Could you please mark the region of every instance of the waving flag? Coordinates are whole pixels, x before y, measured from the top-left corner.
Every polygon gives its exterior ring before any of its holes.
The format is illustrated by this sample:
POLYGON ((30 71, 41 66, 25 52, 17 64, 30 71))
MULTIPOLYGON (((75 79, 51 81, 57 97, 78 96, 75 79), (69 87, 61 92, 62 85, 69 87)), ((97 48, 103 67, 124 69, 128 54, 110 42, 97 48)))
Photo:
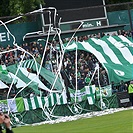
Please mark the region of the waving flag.
POLYGON ((64 91, 62 94, 56 93, 52 93, 46 97, 34 96, 36 97, 26 98, 22 99, 24 100, 25 110, 33 110, 38 108, 51 107, 56 104, 58 105, 65 104, 67 103, 67 99, 66 94, 64 91))
POLYGON ((133 79, 133 42, 129 39, 121 35, 119 36, 106 36, 100 39, 94 38, 92 38, 87 41, 73 43, 69 46, 68 46, 67 50, 74 50, 75 48, 75 44, 77 44, 78 50, 84 50, 93 53, 100 62, 106 69, 108 72, 110 81, 119 82, 122 80, 124 81, 128 81, 132 79, 133 79))

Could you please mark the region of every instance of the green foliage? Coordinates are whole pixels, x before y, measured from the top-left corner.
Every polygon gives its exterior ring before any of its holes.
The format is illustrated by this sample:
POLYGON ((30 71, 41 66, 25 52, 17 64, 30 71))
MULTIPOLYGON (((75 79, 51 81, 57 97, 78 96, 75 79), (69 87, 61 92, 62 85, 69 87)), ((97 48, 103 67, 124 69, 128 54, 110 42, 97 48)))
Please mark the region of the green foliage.
POLYGON ((10 16, 22 14, 26 13, 30 11, 32 11, 39 8, 39 4, 44 4, 44 0, 0 0, 0 16, 10 16))

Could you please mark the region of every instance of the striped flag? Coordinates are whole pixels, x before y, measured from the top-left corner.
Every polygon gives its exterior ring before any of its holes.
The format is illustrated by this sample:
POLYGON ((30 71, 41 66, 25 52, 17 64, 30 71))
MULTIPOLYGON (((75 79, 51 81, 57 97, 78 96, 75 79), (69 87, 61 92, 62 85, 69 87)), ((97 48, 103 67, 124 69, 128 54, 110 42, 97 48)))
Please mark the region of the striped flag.
POLYGON ((84 50, 93 53, 99 61, 106 69, 107 70, 109 75, 110 81, 119 82, 122 80, 124 81, 128 81, 132 79, 133 79, 133 42, 129 39, 121 35, 119 36, 104 36, 104 37, 100 39, 94 38, 90 38, 89 40, 81 42, 73 43, 69 46, 68 46, 67 50, 74 50, 75 48, 75 44, 77 44, 78 48, 78 50, 84 50))
POLYGON ((61 94, 57 93, 49 93, 51 94, 46 97, 41 97, 37 96, 29 98, 25 98, 23 99, 24 101, 25 110, 33 110, 38 108, 51 107, 55 105, 55 104, 59 105, 66 104, 67 102, 66 94, 65 91, 61 94))
POLYGON ((95 102, 95 89, 96 91, 95 85, 91 85, 93 86, 85 86, 87 96, 88 102, 90 105, 94 104, 95 102))
MULTIPOLYGON (((62 94, 56 93, 49 93, 51 94, 46 97, 43 97, 37 96, 29 98, 23 98, 24 102, 25 110, 33 110, 38 108, 51 107, 55 105, 55 104, 58 105, 67 104, 67 100, 66 91, 62 91, 64 92, 62 94)), ((91 85, 93 86, 86 86, 86 87, 82 89, 77 91, 77 93, 74 92, 76 91, 69 88, 71 99, 71 103, 73 103, 75 99, 75 94, 76 96, 76 102, 80 102, 86 100, 88 100, 89 105, 90 104, 94 104, 95 102, 95 85, 91 85)))
POLYGON ((95 90, 95 85, 91 85, 93 86, 86 86, 83 88, 79 90, 76 90, 78 91, 69 88, 71 100, 73 103, 75 100, 76 97, 76 102, 80 102, 86 100, 88 100, 89 105, 90 104, 94 104, 95 102, 95 92, 96 88, 95 90))

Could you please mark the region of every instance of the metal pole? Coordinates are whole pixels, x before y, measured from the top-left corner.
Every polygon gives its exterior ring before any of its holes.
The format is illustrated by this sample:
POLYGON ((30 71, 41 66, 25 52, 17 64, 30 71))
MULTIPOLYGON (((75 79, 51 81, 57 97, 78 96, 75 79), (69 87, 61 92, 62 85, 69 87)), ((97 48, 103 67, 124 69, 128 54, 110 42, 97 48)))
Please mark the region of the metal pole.
POLYGON ((104 10, 105 16, 107 20, 107 24, 109 27, 109 22, 107 16, 107 12, 105 2, 105 0, 103 0, 104 10))
MULTIPOLYGON (((41 16, 42 24, 42 28, 43 34, 45 32, 44 25, 45 27, 45 22, 43 12, 42 10, 41 16)), ((42 9, 42 4, 40 4, 40 9, 42 9)))

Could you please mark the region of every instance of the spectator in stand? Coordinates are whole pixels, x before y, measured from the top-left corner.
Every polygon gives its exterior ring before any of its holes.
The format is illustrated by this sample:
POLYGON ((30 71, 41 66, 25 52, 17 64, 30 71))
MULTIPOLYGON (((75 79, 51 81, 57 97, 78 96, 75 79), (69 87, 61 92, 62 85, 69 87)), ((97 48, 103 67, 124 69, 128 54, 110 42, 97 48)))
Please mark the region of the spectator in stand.
MULTIPOLYGON (((77 59, 78 59, 77 65, 78 71, 77 69, 78 75, 78 81, 79 81, 78 85, 83 86, 85 85, 81 85, 82 77, 84 82, 85 82, 85 78, 87 77, 87 74, 89 74, 89 78, 91 78, 94 72, 96 64, 98 61, 94 55, 85 51, 80 50, 79 52, 78 50, 78 55, 77 59)), ((55 41, 51 41, 46 49, 45 58, 44 57, 43 67, 46 67, 47 70, 54 71, 56 74, 57 68, 57 62, 59 62, 61 60, 57 61, 55 52, 52 51, 50 56, 50 48, 52 48, 53 47, 56 51, 60 46, 60 44, 58 40, 53 40, 55 41), (51 64, 52 61, 53 66, 51 64), (46 65, 45 63, 46 60, 46 65)), ((64 56, 64 67, 61 69, 63 70, 64 68, 67 72, 69 78, 70 77, 72 78, 70 79, 73 85, 75 86, 76 82, 75 67, 75 53, 74 51, 72 52, 66 52, 64 56)), ((17 50, 15 51, 0 55, 1 63, 1 64, 5 64, 6 66, 20 62, 22 60, 24 53, 25 52, 19 51, 21 50, 17 50)), ((28 52, 34 55, 36 59, 37 59, 39 63, 41 59, 44 51, 44 47, 41 43, 37 42, 29 42, 31 43, 26 43, 21 46, 28 52)), ((97 87, 98 85, 98 78, 100 78, 100 84, 101 82, 102 86, 107 85, 109 84, 108 77, 107 73, 106 72, 102 67, 101 65, 98 66, 103 69, 100 72, 100 77, 98 77, 98 73, 96 72, 94 77, 92 81, 92 84, 95 84, 97 87)), ((100 38, 104 36, 105 35, 104 32, 103 33, 93 34, 84 36, 80 36, 76 38, 73 39, 76 41, 86 41, 90 38, 94 37, 96 38, 100 38)), ((122 30, 118 31, 118 35, 131 36, 131 31, 127 31, 129 32, 122 30)), ((9 50, 12 48, 9 44, 6 48, 2 47, 0 47, 1 48, 0 50, 2 51, 9 50)), ((32 59, 32 58, 29 54, 25 54, 26 55, 24 59, 26 60, 28 59, 32 59)), ((62 41, 64 42, 68 42, 70 39, 71 38, 66 38, 62 41)), ((126 89, 121 89, 125 86, 121 85, 120 90, 124 90, 126 89)), ((88 83, 83 83, 86 84, 88 83)))
POLYGON ((86 74, 85 81, 85 86, 88 86, 90 83, 90 79, 91 81, 89 74, 86 74))
POLYGON ((127 86, 126 82, 125 84, 123 80, 121 80, 119 88, 119 92, 123 92, 127 91, 128 86, 127 86))
POLYGON ((82 89, 85 85, 85 83, 83 77, 80 77, 78 80, 77 85, 78 89, 82 89))
POLYGON ((93 60, 92 62, 92 57, 90 55, 87 62, 88 68, 89 66, 90 71, 94 71, 95 66, 93 60))
POLYGON ((100 74, 100 78, 99 76, 100 80, 100 85, 103 87, 108 85, 109 84, 108 81, 108 77, 106 71, 101 68, 99 69, 101 69, 100 74))
POLYGON ((115 84, 113 80, 111 83, 112 90, 112 94, 116 93, 117 92, 118 92, 117 86, 115 84))

